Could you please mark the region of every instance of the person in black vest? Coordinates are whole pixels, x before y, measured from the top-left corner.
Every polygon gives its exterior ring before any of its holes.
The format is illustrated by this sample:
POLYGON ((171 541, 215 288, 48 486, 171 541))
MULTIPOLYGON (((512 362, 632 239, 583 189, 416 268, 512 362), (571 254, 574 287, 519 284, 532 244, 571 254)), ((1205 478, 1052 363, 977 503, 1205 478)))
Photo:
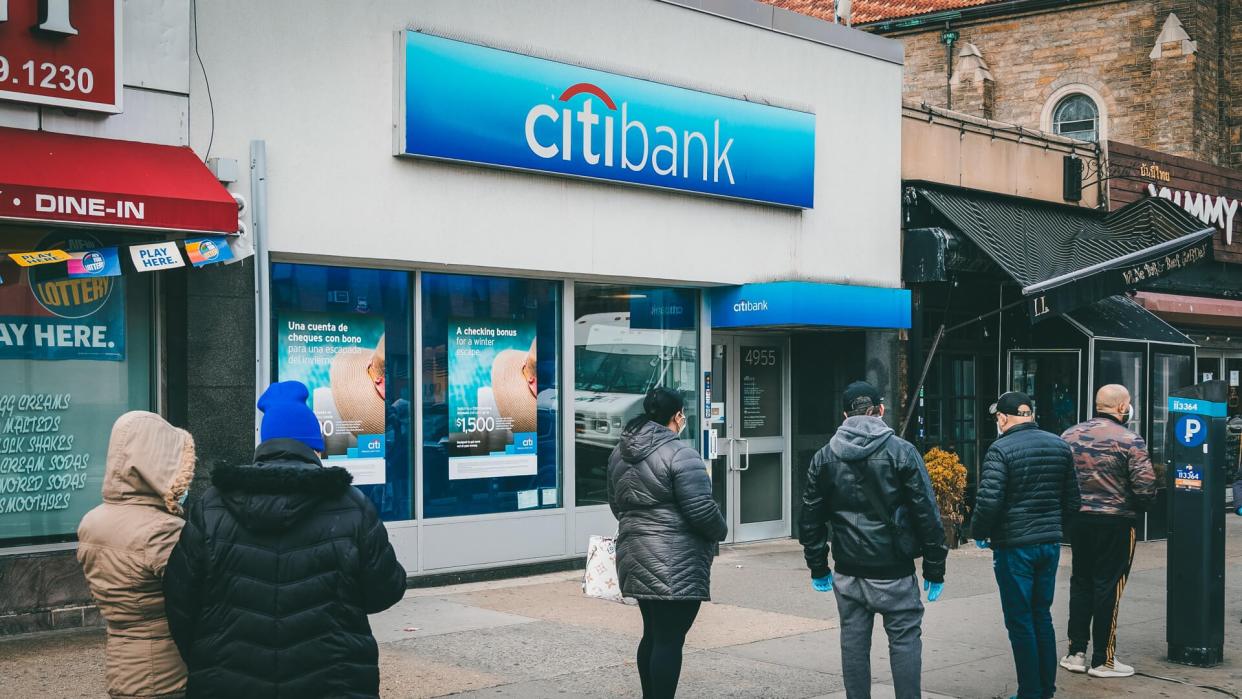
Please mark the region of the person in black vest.
POLYGON ((271 385, 257 403, 264 415, 254 465, 215 468, 211 488, 191 507, 181 537, 170 557, 163 581, 170 631, 189 672, 187 697, 379 697, 378 648, 366 616, 390 607, 404 596, 406 577, 372 503, 351 484, 352 475, 341 467, 324 467, 317 452, 324 449, 319 423, 307 405, 308 389, 300 382, 287 381, 271 385))
POLYGON ((1064 520, 1079 509, 1078 488, 1070 447, 1060 437, 1040 429, 1035 423, 1032 399, 1024 393, 1014 391, 1001 395, 991 407, 1000 435, 985 454, 972 524, 972 535, 979 547, 993 549, 994 570, 1017 672, 1018 699, 1047 699, 1054 696, 1058 662, 1056 640, 1050 609, 1053 600, 1064 520))

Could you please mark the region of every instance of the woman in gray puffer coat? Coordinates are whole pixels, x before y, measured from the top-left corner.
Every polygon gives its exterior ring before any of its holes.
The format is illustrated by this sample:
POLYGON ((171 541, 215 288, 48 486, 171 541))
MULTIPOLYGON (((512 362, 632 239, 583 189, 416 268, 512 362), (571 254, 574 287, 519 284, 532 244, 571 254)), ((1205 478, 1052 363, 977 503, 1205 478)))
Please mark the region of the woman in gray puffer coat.
POLYGON ((685 637, 697 615, 701 602, 709 600, 711 563, 719 542, 727 536, 727 524, 713 496, 707 467, 693 447, 677 438, 687 424, 682 396, 666 388, 655 388, 646 395, 643 413, 628 424, 608 463, 607 483, 610 506, 619 523, 617 543, 617 567, 623 594, 638 599, 645 629, 636 655, 644 699, 673 698, 679 678, 685 637))

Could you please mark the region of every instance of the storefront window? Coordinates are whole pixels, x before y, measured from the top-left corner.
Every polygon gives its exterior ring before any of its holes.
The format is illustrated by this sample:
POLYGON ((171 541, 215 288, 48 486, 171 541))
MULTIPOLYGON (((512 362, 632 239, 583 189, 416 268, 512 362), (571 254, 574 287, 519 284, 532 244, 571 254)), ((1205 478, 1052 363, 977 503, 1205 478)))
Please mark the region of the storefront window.
POLYGON ((575 288, 575 411, 576 501, 578 505, 607 504, 606 475, 608 457, 617 444, 626 423, 641 413, 644 397, 650 389, 660 385, 683 393, 689 426, 681 437, 697 447, 700 440, 698 337, 698 292, 693 290, 576 283, 575 288))
MULTIPOLYGON (((1170 391, 1190 385, 1194 383, 1192 360, 1189 354, 1154 351, 1153 356, 1153 376, 1152 429, 1148 440, 1151 458, 1159 473, 1163 475, 1162 467, 1165 462, 1166 436, 1168 413, 1168 397, 1170 391)), ((1159 487, 1164 486, 1162 477, 1158 482, 1159 487)))
POLYGON ((1147 404, 1145 394, 1146 375, 1143 369, 1144 352, 1140 350, 1104 349, 1098 350, 1098 359, 1095 371, 1095 385, 1092 389, 1091 396, 1093 402, 1095 390, 1102 386, 1110 384, 1121 384, 1129 390, 1132 400, 1132 415, 1126 427, 1137 433, 1143 434, 1142 421, 1147 404))
POLYGON ((561 475, 558 438, 559 392, 560 282, 461 275, 423 274, 422 281, 424 516, 431 518, 561 508, 561 475))
POLYGON ((20 268, 6 253, 56 249, 72 252, 102 249, 104 243, 92 234, 0 227, 0 402, 0 544, 5 546, 73 540, 80 518, 100 502, 111 425, 124 411, 150 408, 151 275, 70 277, 67 262, 20 268))
POLYGON ((1079 421, 1079 386, 1078 382, 1080 356, 1077 351, 1015 351, 1010 354, 1011 370, 1010 390, 1023 391, 1035 401, 1036 421, 1041 428, 1059 435, 1079 421))
POLYGON ((301 380, 311 392, 311 405, 323 428, 327 465, 341 466, 352 472, 355 486, 371 499, 385 521, 413 520, 413 498, 410 375, 410 274, 403 272, 275 263, 272 268, 272 320, 275 380, 301 380))

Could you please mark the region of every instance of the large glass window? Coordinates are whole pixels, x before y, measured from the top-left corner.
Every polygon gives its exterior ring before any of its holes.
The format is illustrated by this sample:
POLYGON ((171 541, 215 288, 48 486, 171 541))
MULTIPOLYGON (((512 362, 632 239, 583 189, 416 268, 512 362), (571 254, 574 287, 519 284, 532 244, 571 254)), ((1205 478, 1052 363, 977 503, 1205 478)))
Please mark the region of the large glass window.
MULTIPOLYGON (((1158 471, 1158 475, 1164 476, 1162 468, 1165 462, 1166 438, 1168 415, 1168 397, 1170 391, 1193 384, 1194 380, 1191 356, 1187 353, 1176 353, 1153 351, 1153 375, 1152 426, 1149 440, 1150 456, 1158 471)), ((1163 487, 1163 477, 1158 482, 1158 486, 1163 487)))
POLYGON ((373 501, 384 520, 395 521, 414 519, 411 448, 410 343, 410 275, 404 272, 275 263, 272 268, 272 316, 274 379, 301 381, 309 387, 311 405, 323 429, 327 465, 344 467, 352 472, 355 485, 373 501))
POLYGON ((578 505, 607 504, 605 475, 609 455, 618 443, 626 422, 640 414, 646 392, 660 385, 684 393, 688 426, 681 437, 697 447, 700 441, 698 334, 698 292, 694 290, 576 283, 574 324, 576 499, 578 505))
POLYGON ((1094 393, 1099 387, 1110 384, 1121 384, 1129 390, 1132 400, 1132 415, 1126 427, 1142 435, 1144 413, 1147 405, 1145 391, 1144 351, 1103 348, 1098 350, 1098 357, 1095 373, 1095 383, 1091 395, 1094 401, 1094 393))
POLYGON ((98 251, 101 272, 119 270, 112 262, 118 240, 104 241, 89 233, 0 227, 0 522, 0 546, 73 540, 80 518, 100 502, 109 438, 113 422, 127 410, 150 409, 151 274, 69 277, 69 263, 62 262, 22 268, 13 263, 6 253, 56 249, 72 252, 98 251))
POLYGON ((560 282, 463 275, 422 274, 423 415, 423 505, 425 517, 443 517, 556 508, 561 507, 561 476, 558 435, 559 396, 560 282))
POLYGON ((1010 390, 1023 391, 1035 401, 1036 421, 1042 429, 1059 435, 1079 421, 1079 368, 1080 356, 1077 351, 1015 351, 1010 353, 1011 371, 1010 390))
POLYGON ((1058 103, 1053 112, 1053 130, 1056 134, 1084 141, 1095 142, 1099 139, 1099 110, 1094 101, 1087 95, 1080 93, 1076 93, 1067 96, 1058 103))

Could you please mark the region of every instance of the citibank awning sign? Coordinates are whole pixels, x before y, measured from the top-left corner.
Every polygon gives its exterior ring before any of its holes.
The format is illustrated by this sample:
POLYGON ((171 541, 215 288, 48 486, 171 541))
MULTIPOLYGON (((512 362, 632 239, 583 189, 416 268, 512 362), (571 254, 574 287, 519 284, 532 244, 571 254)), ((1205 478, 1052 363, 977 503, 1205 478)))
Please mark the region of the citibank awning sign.
POLYGON ((404 41, 404 128, 398 154, 662 188, 802 208, 813 207, 815 115, 739 100, 408 31, 404 41))
POLYGON ((717 288, 711 290, 711 320, 713 328, 777 327, 804 326, 909 329, 911 321, 911 295, 909 290, 795 281, 779 281, 717 288))

